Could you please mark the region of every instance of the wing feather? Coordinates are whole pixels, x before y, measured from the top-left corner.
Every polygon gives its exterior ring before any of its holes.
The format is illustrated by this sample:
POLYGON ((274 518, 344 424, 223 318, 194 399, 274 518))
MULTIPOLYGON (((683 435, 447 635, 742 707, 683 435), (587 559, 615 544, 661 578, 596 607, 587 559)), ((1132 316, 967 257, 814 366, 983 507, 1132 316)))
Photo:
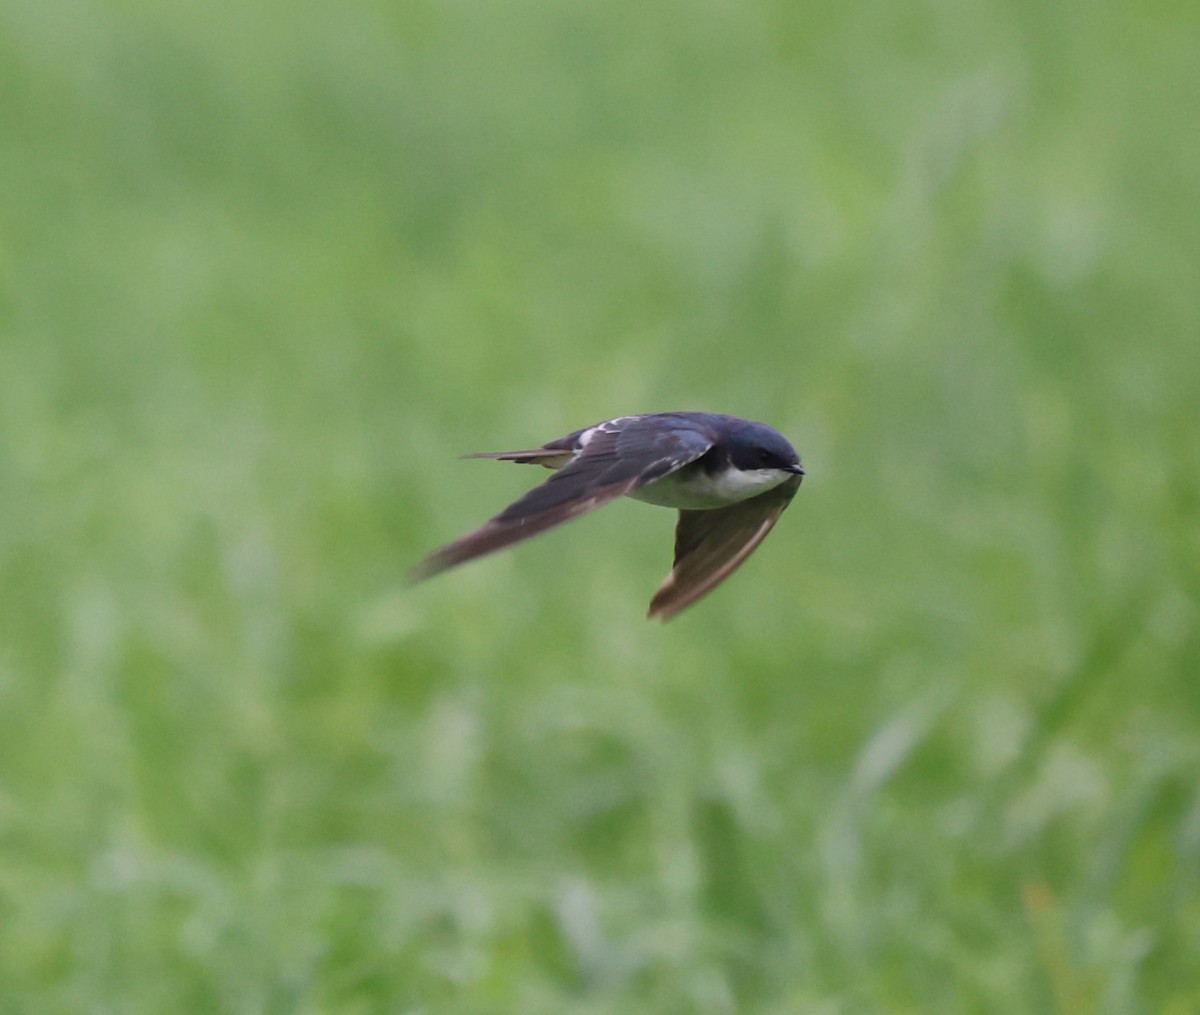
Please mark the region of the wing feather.
MULTIPOLYGON (((619 427, 605 428, 605 424, 598 425, 575 458, 476 530, 435 551, 410 571, 409 582, 421 581, 463 563, 533 537, 637 489, 701 457, 712 445, 712 438, 696 430, 682 429, 664 431, 638 418, 629 418, 619 427)), ((537 462, 542 450, 562 451, 552 446, 563 442, 557 441, 535 452, 506 452, 480 456, 537 462)))
POLYGON ((649 607, 648 617, 666 621, 710 591, 736 570, 769 533, 798 490, 802 477, 797 475, 768 492, 729 507, 704 511, 682 510, 677 527, 674 564, 671 572, 656 592, 649 607))

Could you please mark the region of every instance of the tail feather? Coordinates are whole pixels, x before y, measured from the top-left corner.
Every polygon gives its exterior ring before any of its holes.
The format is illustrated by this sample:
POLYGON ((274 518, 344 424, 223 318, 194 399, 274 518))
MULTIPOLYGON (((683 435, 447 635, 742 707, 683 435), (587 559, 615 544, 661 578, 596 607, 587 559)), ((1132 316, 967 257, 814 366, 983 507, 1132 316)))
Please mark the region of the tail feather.
POLYGON ((574 452, 561 449, 540 448, 528 450, 475 453, 464 455, 463 459, 488 459, 510 461, 522 464, 538 464, 548 468, 556 469, 568 463, 574 457, 574 452))

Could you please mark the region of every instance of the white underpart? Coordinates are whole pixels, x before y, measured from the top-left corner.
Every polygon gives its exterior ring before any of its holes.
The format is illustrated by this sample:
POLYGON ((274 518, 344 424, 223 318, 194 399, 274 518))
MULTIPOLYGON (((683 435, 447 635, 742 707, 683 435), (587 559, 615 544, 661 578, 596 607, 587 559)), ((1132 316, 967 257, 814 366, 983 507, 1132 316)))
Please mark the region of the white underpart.
POLYGON ((668 475, 629 495, 633 498, 655 505, 686 510, 702 510, 722 508, 748 499, 772 489, 791 477, 792 473, 777 469, 745 470, 730 469, 711 475, 701 470, 685 470, 668 475))

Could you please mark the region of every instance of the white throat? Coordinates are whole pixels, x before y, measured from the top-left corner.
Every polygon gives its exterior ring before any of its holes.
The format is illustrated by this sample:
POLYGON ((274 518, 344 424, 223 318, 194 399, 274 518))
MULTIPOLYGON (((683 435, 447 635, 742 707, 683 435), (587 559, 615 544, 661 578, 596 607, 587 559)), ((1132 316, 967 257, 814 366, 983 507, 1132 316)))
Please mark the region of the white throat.
POLYGON ((722 508, 751 498, 778 486, 793 474, 779 469, 740 470, 729 468, 711 475, 701 470, 683 470, 669 475, 629 495, 633 498, 655 505, 686 510, 705 510, 722 508))

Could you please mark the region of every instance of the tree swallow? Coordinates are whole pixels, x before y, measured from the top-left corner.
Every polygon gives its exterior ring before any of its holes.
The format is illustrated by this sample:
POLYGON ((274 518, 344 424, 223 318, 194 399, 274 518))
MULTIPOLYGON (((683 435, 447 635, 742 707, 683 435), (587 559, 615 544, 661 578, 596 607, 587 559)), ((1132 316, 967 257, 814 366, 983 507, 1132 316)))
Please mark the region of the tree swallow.
POLYGON ((531 537, 622 496, 679 510, 673 568, 650 602, 648 617, 667 620, 708 592, 732 573, 764 539, 799 488, 804 472, 795 449, 779 432, 764 424, 726 415, 702 412, 670 412, 613 418, 571 433, 531 450, 481 453, 467 456, 541 465, 556 472, 476 530, 433 552, 409 573, 414 583, 531 537))

